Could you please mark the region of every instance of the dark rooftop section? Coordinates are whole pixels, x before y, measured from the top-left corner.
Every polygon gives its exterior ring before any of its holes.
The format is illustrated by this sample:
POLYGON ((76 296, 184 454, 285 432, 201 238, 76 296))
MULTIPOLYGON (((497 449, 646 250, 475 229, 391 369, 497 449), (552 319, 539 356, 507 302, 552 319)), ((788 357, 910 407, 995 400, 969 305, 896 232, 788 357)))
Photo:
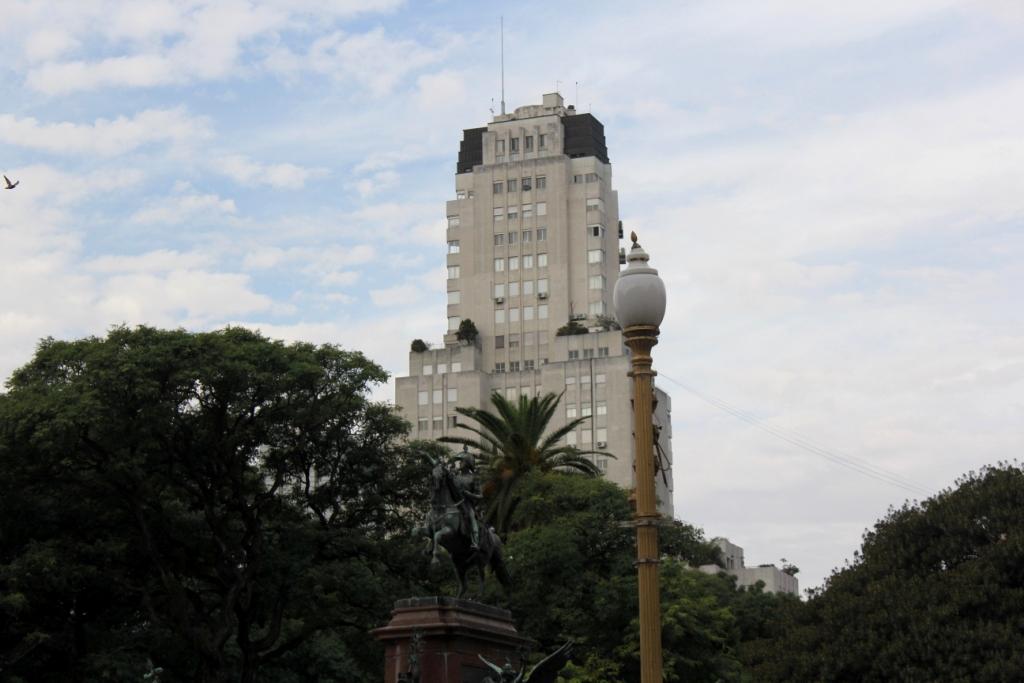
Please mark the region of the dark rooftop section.
POLYGON ((487 130, 486 126, 478 128, 464 129, 464 135, 460 145, 457 166, 457 173, 472 172, 474 166, 479 165, 483 163, 483 149, 482 136, 487 130))
POLYGON ((592 115, 588 113, 562 117, 564 128, 564 153, 571 158, 594 156, 605 163, 609 163, 603 125, 592 115))

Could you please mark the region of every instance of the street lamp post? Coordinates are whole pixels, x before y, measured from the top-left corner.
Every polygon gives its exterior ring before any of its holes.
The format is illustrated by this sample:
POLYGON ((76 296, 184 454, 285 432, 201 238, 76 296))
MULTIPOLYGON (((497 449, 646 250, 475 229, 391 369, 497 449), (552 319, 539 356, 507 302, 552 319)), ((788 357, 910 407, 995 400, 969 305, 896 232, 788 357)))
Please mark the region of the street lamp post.
POLYGON ((634 432, 636 483, 636 511, 637 563, 639 598, 641 683, 663 683, 662 659, 657 526, 659 518, 656 507, 654 462, 653 457, 653 376, 651 350, 658 340, 659 327, 664 317, 666 302, 665 288, 655 269, 648 265, 648 255, 638 243, 635 232, 631 234, 633 245, 627 257, 628 267, 621 273, 613 293, 613 301, 617 319, 623 330, 624 341, 631 351, 631 376, 633 380, 634 432))

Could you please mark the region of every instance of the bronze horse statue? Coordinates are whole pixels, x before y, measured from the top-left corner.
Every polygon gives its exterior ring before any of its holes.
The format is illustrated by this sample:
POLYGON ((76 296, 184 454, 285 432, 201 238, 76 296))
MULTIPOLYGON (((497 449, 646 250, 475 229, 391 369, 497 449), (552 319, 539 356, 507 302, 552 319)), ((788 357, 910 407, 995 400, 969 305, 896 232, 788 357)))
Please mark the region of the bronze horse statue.
POLYGON ((414 532, 429 538, 429 547, 423 552, 431 557, 432 564, 439 564, 439 549, 444 547, 453 563, 459 585, 457 598, 463 597, 467 590, 467 575, 470 569, 476 567, 479 578, 479 592, 483 593, 485 569, 488 565, 507 593, 510 586, 510 579, 503 557, 501 540, 492 528, 480 523, 478 548, 473 548, 472 537, 469 527, 468 514, 474 514, 473 509, 466 504, 449 468, 443 460, 430 458, 433 466, 431 473, 431 506, 422 526, 417 528, 414 532))

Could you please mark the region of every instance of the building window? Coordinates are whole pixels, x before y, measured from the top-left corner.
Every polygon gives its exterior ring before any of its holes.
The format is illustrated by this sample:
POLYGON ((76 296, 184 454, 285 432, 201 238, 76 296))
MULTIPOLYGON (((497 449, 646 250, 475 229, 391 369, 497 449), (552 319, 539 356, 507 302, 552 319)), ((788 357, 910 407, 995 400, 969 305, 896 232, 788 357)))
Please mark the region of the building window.
POLYGON ((533 371, 535 368, 535 360, 524 360, 524 370, 529 371, 533 371))
POLYGON ((457 361, 451 363, 451 371, 452 373, 456 373, 461 372, 461 362, 457 361))
POLYGON ((605 229, 602 225, 598 224, 594 224, 589 226, 588 227, 588 232, 591 237, 603 237, 605 233, 605 229))
POLYGON ((505 283, 498 283, 494 285, 494 297, 496 298, 505 297, 505 283))
POLYGON ((418 405, 428 405, 429 401, 429 392, 425 391, 418 391, 418 405))
POLYGON ((509 372, 520 372, 520 361, 510 361, 509 366, 509 372))
POLYGON ((443 428, 443 418, 439 416, 440 417, 434 417, 432 421, 433 429, 440 432, 443 428))
POLYGON ((448 279, 456 279, 460 277, 460 266, 457 265, 453 266, 448 266, 448 279))
POLYGON ((534 206, 532 204, 522 205, 522 218, 525 219, 533 217, 534 206))
POLYGON ((597 428, 596 432, 597 442, 607 443, 607 428, 597 428))
POLYGON ((508 244, 513 245, 517 242, 518 232, 508 232, 508 244))
POLYGON ((580 384, 582 385, 586 385, 588 388, 590 385, 591 379, 590 375, 582 375, 580 378, 580 384))
POLYGON ((589 429, 583 429, 581 436, 581 441, 584 445, 588 445, 591 443, 592 435, 589 429))
POLYGON ((494 221, 500 221, 504 219, 504 207, 495 207, 493 210, 493 217, 494 221))
POLYGON ((441 389, 433 390, 433 403, 438 404, 442 403, 443 399, 443 393, 441 389))
POLYGON ((536 241, 539 242, 546 241, 547 229, 545 228, 536 228, 536 241))
POLYGON ((495 343, 495 349, 500 349, 504 348, 505 344, 505 339, 504 335, 497 335, 494 337, 495 343))
POLYGON ((417 427, 420 432, 426 432, 429 428, 429 418, 420 418, 417 422, 417 427))
POLYGON ((602 458, 598 457, 596 460, 596 464, 599 469, 602 473, 607 473, 608 469, 608 458, 602 458))
POLYGON ((586 359, 593 358, 594 354, 594 353, 593 349, 584 349, 583 352, 583 358, 586 359))
POLYGON ((509 322, 512 323, 519 322, 519 308, 509 308, 509 322))
POLYGON ((456 331, 458 328, 461 321, 458 316, 452 316, 448 318, 448 327, 449 331, 456 331))
POLYGON ((538 134, 538 145, 539 149, 546 149, 547 136, 546 134, 538 134))
POLYGON ((540 304, 537 308, 538 318, 543 320, 548 318, 548 304, 540 304))
POLYGON ((523 281, 522 286, 523 295, 529 295, 533 294, 534 286, 534 282, 531 280, 523 281))
POLYGON ((500 246, 504 245, 505 235, 504 233, 494 233, 494 246, 500 246))
POLYGON ((524 151, 529 152, 533 151, 533 144, 534 140, 533 136, 524 136, 524 151))
POLYGON ((609 355, 609 348, 607 347, 599 347, 598 352, 598 356, 601 357, 608 357, 609 355))
POLYGON ((495 258, 494 261, 494 272, 503 272, 505 269, 505 258, 495 258))
MULTIPOLYGON (((524 177, 522 180, 522 191, 525 192, 532 190, 532 179, 528 177, 524 177)), ((527 139, 532 139, 531 137, 527 139)))
POLYGON ((596 316, 603 315, 606 313, 604 301, 598 301, 596 302, 591 302, 589 305, 589 314, 592 316, 596 316))
POLYGON ((587 183, 595 182, 599 181, 599 176, 595 173, 588 173, 585 178, 587 183))
POLYGON ((532 240, 532 230, 523 230, 522 233, 522 237, 521 242, 526 243, 530 243, 532 240))
POLYGON ((580 174, 576 175, 573 175, 572 179, 572 183, 575 184, 582 184, 584 181, 584 175, 580 174))
POLYGON ((517 388, 513 387, 509 387, 511 388, 506 388, 505 393, 506 399, 512 400, 516 399, 517 395, 517 388))
POLYGON ((447 373, 447 363, 438 363, 437 368, 437 374, 442 375, 447 373))
POLYGON ((495 143, 495 153, 498 155, 504 155, 505 151, 505 139, 497 139, 495 143))
POLYGON ((507 216, 510 221, 518 219, 518 213, 519 207, 515 206, 509 206, 507 210, 507 216))
POLYGON ((535 333, 531 332, 527 332, 529 333, 524 333, 523 337, 525 346, 534 346, 536 337, 535 338, 535 333))
POLYGON ((520 344, 520 334, 509 334, 509 348, 514 349, 519 348, 520 344))
MULTIPOLYGON (((546 176, 537 176, 535 179, 535 188, 539 190, 540 189, 546 189, 546 176)), ((543 144, 541 146, 543 149, 543 144)), ((543 136, 540 137, 543 138, 543 136)))
POLYGON ((605 402, 601 401, 596 404, 596 415, 602 416, 607 414, 607 406, 605 402))
POLYGON ((604 203, 602 199, 598 198, 586 198, 586 206, 587 210, 595 210, 604 211, 604 203))
POLYGON ((513 281, 508 283, 509 296, 519 296, 519 281, 513 281))
POLYGON ((548 334, 546 330, 538 331, 538 344, 546 344, 548 341, 548 334))
POLYGON ((458 427, 457 417, 456 415, 452 415, 448 417, 448 425, 450 428, 454 428, 458 427))
POLYGON ((523 312, 523 320, 526 321, 533 320, 535 311, 533 306, 524 306, 522 310, 523 312))
POLYGON ((448 229, 459 227, 460 223, 460 219, 458 215, 454 215, 452 216, 448 216, 448 229))
POLYGON ((548 256, 545 252, 537 255, 537 268, 543 268, 547 267, 548 263, 548 256))
POLYGON ((423 365, 421 374, 425 376, 429 376, 433 374, 433 366, 428 364, 423 365))
POLYGON ((546 216, 546 202, 537 202, 536 205, 536 214, 539 218, 539 216, 546 216))
POLYGON ((514 137, 510 139, 510 147, 509 149, 510 153, 516 153, 520 151, 520 141, 518 137, 514 137))
POLYGON ((504 183, 500 181, 493 183, 493 194, 503 194, 504 183))
POLYGON ((500 324, 505 322, 505 310, 500 308, 495 309, 495 323, 500 324))
POLYGON ((523 269, 533 269, 533 255, 524 255, 522 258, 522 265, 523 269))
POLYGON ((599 373, 594 375, 594 380, 596 384, 602 384, 606 382, 606 375, 603 373, 599 373))
POLYGON ((457 388, 447 388, 447 400, 450 402, 457 402, 458 396, 457 388))
POLYGON ((461 303, 460 291, 448 291, 448 305, 455 305, 461 303))
POLYGON ((460 251, 460 245, 459 240, 451 240, 447 242, 448 246, 448 254, 458 254, 460 251))
POLYGON ((602 275, 598 275, 596 276, 591 276, 589 279, 589 289, 594 290, 605 290, 606 277, 602 275))
POLYGON ((505 372, 505 367, 506 367, 504 362, 495 362, 494 372, 497 374, 501 374, 505 372))
POLYGON ((567 404, 566 409, 566 419, 572 419, 577 417, 577 410, 575 404, 567 404))
POLYGON ((537 289, 538 293, 542 293, 547 294, 548 292, 548 278, 542 278, 537 280, 537 289))
POLYGON ((507 181, 507 191, 511 193, 518 190, 519 183, 519 179, 511 179, 507 181))
POLYGON ((600 249, 592 249, 588 251, 588 263, 592 264, 596 264, 603 263, 604 259, 604 250, 600 249))
POLYGON ((577 350, 569 350, 568 353, 568 359, 571 360, 575 360, 579 358, 579 351, 577 350))
POLYGON ((571 432, 566 435, 566 444, 574 447, 577 443, 577 435, 575 432, 571 432))
POLYGON ((511 272, 519 269, 519 257, 512 256, 508 258, 508 268, 511 272))

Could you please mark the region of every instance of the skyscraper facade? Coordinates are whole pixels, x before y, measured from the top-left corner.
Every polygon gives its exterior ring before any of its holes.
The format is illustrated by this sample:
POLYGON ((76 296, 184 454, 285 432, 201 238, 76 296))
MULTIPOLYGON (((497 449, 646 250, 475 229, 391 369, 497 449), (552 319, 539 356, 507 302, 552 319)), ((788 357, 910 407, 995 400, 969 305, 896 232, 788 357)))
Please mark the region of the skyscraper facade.
MULTIPOLYGON (((622 230, 602 124, 590 114, 579 114, 556 93, 543 95, 542 104, 519 107, 512 113, 495 116, 485 127, 466 129, 460 146, 455 177, 455 198, 447 202, 447 332, 442 345, 409 354, 409 375, 396 380, 396 402, 413 426, 413 438, 429 438, 468 433, 456 426, 456 407, 488 408, 490 394, 498 391, 508 398, 564 392, 553 428, 579 416, 590 418, 566 440, 582 450, 601 450, 616 456, 591 458, 609 480, 629 489, 634 485, 631 391, 628 354, 613 318, 610 299, 620 268, 622 230), (473 343, 460 342, 455 334, 464 320, 472 320, 479 334, 473 343)), ((661 512, 672 516, 672 491, 670 398, 656 389, 655 421, 661 466, 657 480, 661 512)))

